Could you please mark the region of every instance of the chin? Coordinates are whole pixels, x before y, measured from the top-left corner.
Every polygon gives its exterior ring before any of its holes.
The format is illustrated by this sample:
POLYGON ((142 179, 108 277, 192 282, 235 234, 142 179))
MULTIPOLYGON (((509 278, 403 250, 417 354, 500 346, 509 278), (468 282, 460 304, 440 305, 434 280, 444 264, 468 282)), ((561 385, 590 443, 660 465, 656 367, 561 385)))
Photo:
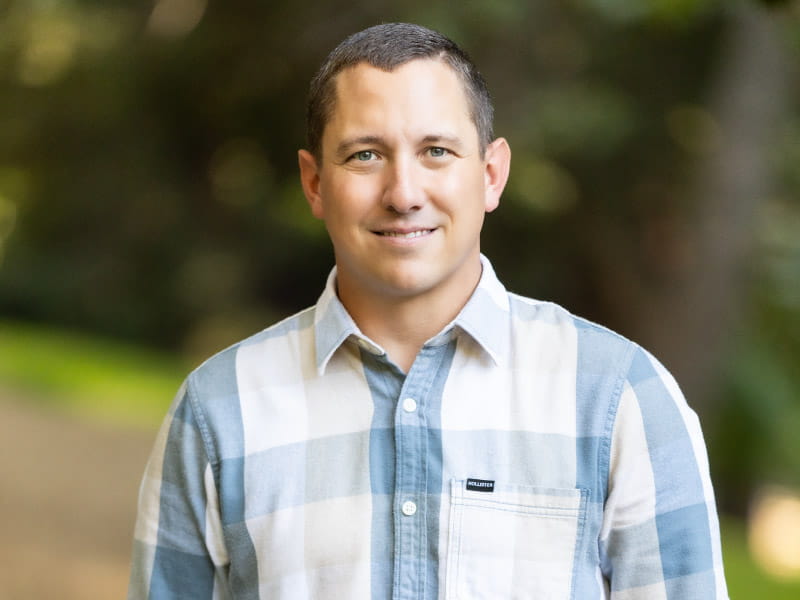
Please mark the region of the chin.
POLYGON ((434 286, 426 285, 423 281, 413 280, 412 281, 406 280, 398 281, 394 280, 392 281, 385 281, 382 287, 384 295, 388 297, 394 297, 398 299, 409 298, 421 295, 431 290, 434 286))
POLYGON ((378 282, 376 282, 382 293, 388 297, 395 297, 399 298, 416 296, 422 294, 436 287, 436 282, 431 280, 430 276, 422 271, 418 268, 409 268, 405 269, 396 269, 389 273, 383 273, 378 282))

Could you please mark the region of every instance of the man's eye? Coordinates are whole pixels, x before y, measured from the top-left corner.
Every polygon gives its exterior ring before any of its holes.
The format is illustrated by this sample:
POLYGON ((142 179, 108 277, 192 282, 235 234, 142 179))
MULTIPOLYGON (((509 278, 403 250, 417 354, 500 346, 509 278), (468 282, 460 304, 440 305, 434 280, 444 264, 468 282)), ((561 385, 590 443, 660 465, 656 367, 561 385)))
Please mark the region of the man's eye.
POLYGON ((448 152, 445 148, 439 147, 431 147, 429 150, 429 155, 435 158, 447 156, 448 152))
POLYGON ((367 161, 372 160, 375 156, 374 152, 370 150, 363 150, 355 153, 353 156, 356 160, 361 161, 367 161))

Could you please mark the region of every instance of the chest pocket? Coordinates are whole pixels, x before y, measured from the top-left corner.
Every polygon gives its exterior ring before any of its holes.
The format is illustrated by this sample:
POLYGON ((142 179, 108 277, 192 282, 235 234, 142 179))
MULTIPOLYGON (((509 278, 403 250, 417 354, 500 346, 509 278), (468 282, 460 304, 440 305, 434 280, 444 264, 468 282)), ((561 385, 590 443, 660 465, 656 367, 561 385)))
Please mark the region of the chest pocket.
POLYGON ((493 491, 475 491, 467 489, 465 480, 452 480, 446 583, 446 599, 451 600, 566 600, 572 598, 571 589, 575 552, 583 531, 588 490, 578 489, 557 489, 495 484, 493 491))

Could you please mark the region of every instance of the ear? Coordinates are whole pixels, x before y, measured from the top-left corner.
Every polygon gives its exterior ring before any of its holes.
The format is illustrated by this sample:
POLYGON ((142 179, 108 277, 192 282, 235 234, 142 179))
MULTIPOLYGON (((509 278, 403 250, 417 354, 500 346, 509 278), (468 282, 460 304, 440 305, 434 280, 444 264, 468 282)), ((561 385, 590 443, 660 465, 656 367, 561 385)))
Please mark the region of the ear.
POLYGON ((499 204, 500 197, 504 189, 509 176, 511 153, 510 148, 505 138, 498 138, 487 146, 484 160, 485 172, 485 206, 486 212, 490 212, 497 208, 499 204))
POLYGON ((309 151, 300 149, 298 152, 298 160, 300 172, 300 177, 302 188, 311 209, 312 215, 317 218, 322 219, 324 215, 323 207, 320 192, 320 184, 319 167, 315 158, 309 151))

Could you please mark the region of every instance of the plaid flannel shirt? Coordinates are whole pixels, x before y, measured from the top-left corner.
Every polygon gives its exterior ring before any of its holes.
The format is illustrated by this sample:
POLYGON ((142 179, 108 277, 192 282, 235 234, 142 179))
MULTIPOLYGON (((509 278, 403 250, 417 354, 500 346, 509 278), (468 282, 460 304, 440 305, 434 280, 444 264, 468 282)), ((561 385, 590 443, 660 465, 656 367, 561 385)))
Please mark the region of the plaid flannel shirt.
POLYGON ((453 323, 424 345, 407 375, 401 372, 378 345, 362 335, 335 295, 335 269, 318 304, 214 356, 186 378, 161 429, 142 483, 129 597, 135 599, 435 599, 727 599, 722 567, 719 531, 705 448, 698 422, 668 371, 640 347, 601 327, 575 317, 558 306, 508 294, 483 256, 483 276, 474 294, 453 323))

